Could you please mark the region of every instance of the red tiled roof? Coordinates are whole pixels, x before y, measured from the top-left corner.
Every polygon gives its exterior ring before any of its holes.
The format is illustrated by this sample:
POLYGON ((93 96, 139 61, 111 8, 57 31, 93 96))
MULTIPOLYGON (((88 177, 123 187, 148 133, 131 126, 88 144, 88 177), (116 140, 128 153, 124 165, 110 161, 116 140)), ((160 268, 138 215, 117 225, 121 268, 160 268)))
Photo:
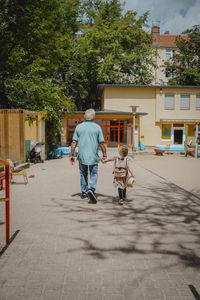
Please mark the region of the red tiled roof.
MULTIPOLYGON (((152 45, 154 46, 167 47, 177 47, 175 42, 177 37, 178 37, 178 35, 159 35, 159 37, 158 35, 152 45)), ((184 39, 189 39, 187 38, 189 37, 181 35, 183 36, 180 36, 180 37, 184 39)))
POLYGON ((188 38, 188 36, 184 35, 172 35, 166 34, 162 35, 158 34, 153 34, 154 42, 152 44, 153 46, 168 47, 177 47, 175 42, 177 37, 180 37, 187 40, 188 38))

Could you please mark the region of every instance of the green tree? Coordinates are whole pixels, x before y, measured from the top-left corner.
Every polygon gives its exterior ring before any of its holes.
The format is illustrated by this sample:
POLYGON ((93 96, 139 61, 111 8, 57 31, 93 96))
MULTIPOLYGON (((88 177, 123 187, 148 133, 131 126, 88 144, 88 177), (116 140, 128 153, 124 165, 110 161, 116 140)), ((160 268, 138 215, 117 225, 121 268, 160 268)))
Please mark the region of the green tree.
POLYGON ((83 2, 83 17, 81 21, 83 36, 77 37, 72 47, 73 56, 69 56, 71 61, 67 65, 70 70, 67 75, 68 87, 68 93, 72 95, 78 107, 85 108, 91 106, 99 108, 97 85, 101 83, 143 84, 149 84, 152 80, 151 68, 154 67, 154 58, 153 50, 151 46, 152 42, 152 37, 144 29, 147 25, 148 12, 142 16, 137 18, 136 12, 130 11, 124 14, 122 5, 119 0, 103 1, 88 0, 83 2))
POLYGON ((176 42, 178 49, 175 53, 172 59, 165 64, 166 70, 174 76, 169 80, 169 84, 176 85, 200 85, 200 25, 196 25, 191 29, 189 29, 184 32, 183 33, 189 37, 185 39, 181 37, 177 38, 176 42))
POLYGON ((29 0, 0 0, 0 80, 0 108, 22 108, 32 110, 43 111, 46 115, 50 122, 56 123, 52 126, 58 131, 63 110, 69 110, 73 108, 73 103, 65 93, 65 84, 61 79, 61 71, 70 46, 71 40, 79 26, 78 20, 78 14, 79 0, 69 0, 65 1, 59 0, 50 0, 46 1, 40 0, 35 1, 29 0))
POLYGON ((54 129, 59 123, 63 110, 74 108, 74 102, 79 110, 90 107, 99 108, 97 84, 101 83, 149 84, 152 78, 150 68, 154 65, 151 35, 144 30, 147 25, 148 12, 139 18, 132 10, 124 14, 123 6, 119 0, 39 0, 35 1, 29 0, 0 0, 0 86, 0 108, 20 108, 44 111, 50 120, 55 121, 54 129))
MULTIPOLYGON (((17 99, 15 96, 15 104, 8 93, 9 89, 7 89, 8 84, 14 86, 16 81, 18 82, 21 76, 23 79, 32 84, 36 84, 42 79, 52 82, 52 87, 55 87, 55 78, 59 75, 59 70, 62 66, 64 60, 70 43, 71 36, 77 31, 78 25, 77 19, 78 11, 77 12, 78 1, 70 0, 64 2, 60 0, 38 1, 26 0, 1 0, 0 24, 0 59, 1 63, 0 72, 0 81, 1 87, 0 92, 1 102, 1 106, 6 107, 10 107, 17 104, 17 99)), ((39 106, 37 97, 35 100, 35 107, 39 106)), ((20 97, 19 101, 23 101, 20 97)))

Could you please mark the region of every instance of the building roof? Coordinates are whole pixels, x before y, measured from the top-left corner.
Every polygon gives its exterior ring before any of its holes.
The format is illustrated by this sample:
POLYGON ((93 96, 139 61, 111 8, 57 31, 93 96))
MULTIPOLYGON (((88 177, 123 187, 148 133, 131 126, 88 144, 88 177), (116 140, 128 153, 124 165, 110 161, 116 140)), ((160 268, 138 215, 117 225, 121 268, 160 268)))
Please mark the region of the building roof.
POLYGON ((171 35, 170 36, 169 31, 166 31, 164 35, 161 35, 160 32, 160 27, 158 26, 153 26, 152 29, 152 35, 154 40, 152 44, 153 47, 170 48, 177 48, 176 42, 176 38, 180 37, 183 39, 187 40, 190 38, 186 35, 171 35))
POLYGON ((154 89, 158 88, 159 89, 178 89, 195 89, 200 90, 200 86, 183 86, 177 85, 179 86, 174 85, 168 86, 170 85, 142 85, 124 84, 98 84, 99 96, 103 96, 102 95, 104 88, 131 88, 138 89, 142 88, 149 89, 155 88, 154 89))
POLYGON ((176 42, 176 38, 178 37, 182 37, 180 38, 187 40, 188 38, 187 36, 181 35, 177 36, 179 35, 173 35, 163 34, 165 35, 160 35, 156 37, 155 36, 155 40, 152 44, 153 47, 170 48, 177 48, 176 42))
POLYGON ((168 119, 170 118, 167 119, 162 118, 161 117, 160 122, 177 122, 188 123, 186 122, 191 123, 198 123, 200 122, 200 118, 192 119, 184 119, 186 118, 182 119, 176 119, 178 118, 168 119))
MULTIPOLYGON (((101 111, 95 111, 96 115, 100 116, 103 115, 123 115, 132 116, 133 114, 132 112, 128 112, 112 110, 103 110, 101 111)), ((74 115, 78 115, 83 114, 84 116, 85 111, 75 111, 71 112, 65 112, 65 114, 74 115)), ((136 115, 147 115, 147 113, 143 112, 136 112, 136 115)))
POLYGON ((200 86, 195 86, 173 85, 142 85, 126 84, 98 84, 98 88, 101 89, 105 88, 106 87, 124 88, 164 88, 171 89, 175 88, 186 89, 200 89, 200 86))

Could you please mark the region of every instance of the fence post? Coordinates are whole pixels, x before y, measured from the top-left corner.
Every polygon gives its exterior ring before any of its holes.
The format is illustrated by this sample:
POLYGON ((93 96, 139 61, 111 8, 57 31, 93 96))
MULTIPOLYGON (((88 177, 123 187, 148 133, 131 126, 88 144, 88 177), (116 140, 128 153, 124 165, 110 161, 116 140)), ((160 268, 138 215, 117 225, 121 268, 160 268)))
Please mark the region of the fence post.
POLYGON ((195 141, 195 158, 198 158, 198 125, 196 125, 195 141))
POLYGON ((187 157, 187 133, 188 135, 187 130, 187 125, 185 125, 185 150, 184 148, 185 152, 185 157, 187 157))
POLYGON ((6 196, 5 209, 6 225, 6 243, 8 244, 10 240, 10 200, 9 202, 10 196, 10 184, 9 180, 10 180, 9 168, 9 164, 6 164, 5 169, 5 198, 6 196))

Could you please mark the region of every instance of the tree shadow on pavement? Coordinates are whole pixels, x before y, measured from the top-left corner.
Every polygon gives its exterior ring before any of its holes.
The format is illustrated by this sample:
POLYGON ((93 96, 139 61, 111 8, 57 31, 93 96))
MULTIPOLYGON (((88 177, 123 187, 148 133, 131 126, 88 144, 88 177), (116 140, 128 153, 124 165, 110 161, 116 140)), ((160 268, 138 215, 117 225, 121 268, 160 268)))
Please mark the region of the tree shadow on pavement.
MULTIPOLYGON (((184 266, 200 269, 200 237, 199 233, 200 215, 200 199, 197 197, 173 184, 159 178, 155 184, 151 183, 147 184, 137 184, 129 194, 130 201, 123 206, 119 206, 112 202, 114 198, 112 196, 100 194, 100 199, 97 205, 89 205, 81 200, 76 202, 52 198, 53 203, 59 207, 66 218, 76 226, 76 228, 73 232, 73 238, 81 243, 83 247, 73 247, 67 250, 69 253, 74 252, 82 252, 98 259, 106 259, 109 255, 124 254, 138 254, 143 256, 148 255, 177 258, 184 266), (77 224, 80 224, 79 231, 77 230, 77 224), (84 238, 81 236, 84 231, 84 238)), ((68 236, 66 233, 66 240, 68 236)))

